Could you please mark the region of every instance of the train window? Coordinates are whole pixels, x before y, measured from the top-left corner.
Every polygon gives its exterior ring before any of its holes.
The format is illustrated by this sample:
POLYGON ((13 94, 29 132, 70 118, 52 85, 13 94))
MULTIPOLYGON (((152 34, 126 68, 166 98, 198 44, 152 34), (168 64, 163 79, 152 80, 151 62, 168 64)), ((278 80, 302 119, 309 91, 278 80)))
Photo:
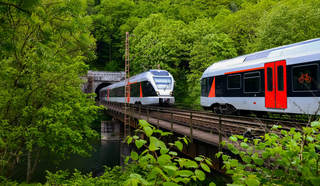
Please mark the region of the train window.
POLYGON ((277 83, 278 87, 278 91, 283 91, 284 89, 284 75, 283 66, 281 65, 277 67, 277 75, 278 81, 277 83))
POLYGON ((239 74, 237 75, 229 75, 227 78, 227 85, 228 89, 240 89, 241 87, 241 75, 239 74))
POLYGON ((311 65, 294 67, 292 68, 293 86, 293 91, 314 91, 319 89, 319 68, 317 64, 313 64, 311 65))
POLYGON ((154 70, 150 70, 150 71, 153 75, 160 76, 169 76, 169 73, 166 71, 154 70))
POLYGON ((253 55, 247 56, 244 61, 248 61, 253 60, 256 58, 257 54, 255 54, 253 55))
POLYGON ((144 82, 141 82, 142 89, 142 93, 144 97, 153 96, 157 96, 156 92, 154 88, 151 83, 147 81, 142 81, 144 82))
POLYGON ((154 77, 154 80, 158 89, 171 89, 172 85, 172 79, 169 77, 154 77))
POLYGON ((244 76, 244 92, 247 93, 259 93, 260 91, 260 72, 253 72, 249 73, 245 73, 244 76))
POLYGON ((269 91, 273 91, 273 68, 272 67, 268 67, 267 70, 267 90, 269 91))
POLYGON ((201 96, 204 97, 208 97, 209 93, 208 88, 208 78, 203 78, 201 81, 201 96))

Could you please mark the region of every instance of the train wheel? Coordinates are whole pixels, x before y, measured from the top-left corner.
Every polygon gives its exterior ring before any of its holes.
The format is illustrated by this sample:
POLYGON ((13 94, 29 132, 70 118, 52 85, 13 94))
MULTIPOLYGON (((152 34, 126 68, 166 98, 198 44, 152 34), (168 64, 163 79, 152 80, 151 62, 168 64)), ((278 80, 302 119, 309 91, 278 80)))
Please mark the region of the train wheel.
POLYGON ((233 105, 227 104, 226 105, 225 113, 228 114, 232 115, 233 114, 237 114, 237 110, 233 105))
POLYGON ((223 113, 221 111, 221 107, 218 103, 218 105, 212 106, 212 112, 218 114, 223 113))

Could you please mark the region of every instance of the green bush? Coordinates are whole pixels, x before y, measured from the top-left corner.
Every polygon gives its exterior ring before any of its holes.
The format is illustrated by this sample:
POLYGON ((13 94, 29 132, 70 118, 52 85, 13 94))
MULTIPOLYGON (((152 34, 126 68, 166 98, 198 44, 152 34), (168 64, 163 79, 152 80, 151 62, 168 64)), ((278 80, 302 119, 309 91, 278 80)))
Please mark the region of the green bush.
MULTIPOLYGON (((142 173, 131 173, 129 178, 124 183, 124 185, 130 185, 134 186, 141 185, 154 185, 173 186, 177 186, 181 184, 186 185, 192 180, 194 181, 198 180, 202 181, 205 180, 205 173, 200 168, 210 173, 210 169, 208 165, 212 165, 211 160, 203 156, 197 157, 196 156, 195 161, 178 157, 178 153, 172 150, 173 146, 182 151, 183 147, 182 140, 187 146, 189 141, 188 137, 179 138, 173 143, 169 143, 168 146, 161 140, 161 137, 171 135, 171 133, 158 130, 144 120, 139 120, 140 128, 136 132, 144 133, 148 140, 140 139, 137 135, 126 137, 127 144, 134 143, 138 149, 142 148, 146 149, 139 155, 136 151, 131 151, 131 156, 126 157, 126 163, 131 158, 133 162, 141 167, 143 171, 142 173), (158 138, 154 136, 160 136, 158 138)), ((212 181, 209 186, 216 186, 212 181)))
POLYGON ((310 127, 305 127, 301 130, 297 130, 292 127, 290 131, 280 130, 281 126, 274 126, 272 129, 272 133, 267 133, 260 139, 256 139, 250 141, 242 136, 230 136, 230 142, 222 142, 224 146, 227 143, 227 146, 231 152, 237 156, 236 158, 226 155, 221 152, 217 154, 217 158, 221 156, 224 162, 224 167, 231 176, 232 174, 233 184, 228 184, 228 186, 251 185, 249 186, 264 185, 315 185, 313 186, 319 185, 320 181, 319 172, 320 172, 319 165, 320 156, 319 153, 320 145, 319 147, 320 136, 319 132, 320 122, 316 121, 317 122, 312 122, 310 127))

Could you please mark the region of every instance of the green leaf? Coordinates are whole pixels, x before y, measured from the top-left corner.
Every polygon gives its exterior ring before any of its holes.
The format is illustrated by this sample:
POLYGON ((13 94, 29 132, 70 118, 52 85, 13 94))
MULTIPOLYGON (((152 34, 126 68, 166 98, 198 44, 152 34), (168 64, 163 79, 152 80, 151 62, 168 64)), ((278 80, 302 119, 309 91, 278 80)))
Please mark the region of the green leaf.
POLYGON ((228 149, 230 150, 235 147, 234 146, 233 144, 232 144, 227 144, 228 149))
POLYGON ((285 175, 285 173, 282 169, 278 169, 274 172, 277 177, 281 177, 285 175))
POLYGON ((320 121, 313 121, 315 122, 311 122, 311 127, 316 128, 320 128, 320 121))
POLYGON ((204 159, 200 157, 195 157, 195 160, 198 161, 202 161, 204 159))
POLYGON ((208 167, 209 166, 203 163, 200 164, 200 165, 202 169, 206 171, 207 172, 211 172, 210 168, 208 167))
POLYGON ((183 144, 179 141, 176 141, 175 144, 176 148, 177 147, 181 152, 183 148, 183 144))
POLYGON ((139 139, 139 137, 135 135, 134 134, 133 139, 139 139))
POLYGON ((166 145, 163 141, 159 140, 158 139, 159 145, 160 147, 164 149, 167 149, 167 146, 166 145))
POLYGON ((173 134, 170 132, 164 132, 160 135, 162 136, 166 136, 171 135, 173 134))
POLYGON ((215 186, 217 185, 213 182, 210 182, 209 186, 215 186))
POLYGON ((310 179, 312 184, 315 186, 318 186, 320 182, 320 177, 311 177, 310 179))
POLYGON ((162 134, 163 132, 164 131, 160 130, 157 129, 152 131, 155 133, 157 133, 162 134))
POLYGON ((136 145, 138 149, 142 147, 143 146, 143 142, 139 141, 141 140, 136 140, 135 142, 135 146, 136 145))
POLYGON ((188 140, 185 138, 183 138, 185 144, 188 145, 188 140))
POLYGON ((223 146, 225 146, 226 142, 227 141, 222 141, 221 144, 223 146))
POLYGON ((222 157, 223 161, 227 161, 229 157, 229 156, 226 155, 222 155, 222 157))
POLYGON ((168 153, 169 149, 160 149, 160 154, 164 154, 168 153))
POLYGON ((147 136, 147 137, 151 137, 152 133, 153 135, 153 129, 152 131, 151 127, 147 126, 145 127, 143 127, 143 129, 145 133, 147 136))
POLYGON ((246 179, 245 182, 248 186, 259 186, 260 184, 259 180, 258 180, 250 177, 246 179))
POLYGON ((167 154, 164 154, 158 157, 158 161, 159 165, 163 167, 165 164, 171 161, 171 156, 167 154))
POLYGON ((230 136, 229 138, 234 142, 238 141, 237 140, 237 137, 235 136, 230 136))
POLYGON ((247 154, 250 155, 253 153, 253 147, 251 145, 247 150, 247 154))
POLYGON ((239 150, 237 148, 233 148, 229 150, 231 151, 231 152, 235 154, 239 154, 239 150))
POLYGON ((169 151, 169 154, 175 156, 179 155, 176 153, 178 152, 171 151, 169 151))
POLYGON ((150 139, 150 144, 154 144, 154 145, 156 149, 156 150, 160 147, 160 143, 158 139, 155 137, 152 136, 148 139, 150 139))
POLYGON ((130 144, 132 141, 132 137, 129 137, 127 141, 127 144, 130 144))
POLYGON ((174 166, 164 166, 164 168, 175 171, 178 170, 178 167, 174 166))
POLYGON ((199 170, 195 170, 195 174, 197 178, 201 181, 205 180, 205 175, 203 171, 199 170))
POLYGON ((172 182, 165 182, 161 185, 166 186, 181 186, 179 184, 172 182))
POLYGON ((229 170, 225 172, 228 174, 234 174, 236 172, 233 170, 229 170))
POLYGON ((193 175, 194 173, 192 171, 188 170, 179 170, 181 171, 177 171, 176 174, 178 176, 185 177, 189 177, 193 175))
POLYGON ((308 142, 311 142, 315 139, 311 136, 307 136, 306 139, 308 142))
POLYGON ((262 157, 265 159, 269 157, 270 155, 270 153, 266 151, 263 151, 262 153, 262 157))
POLYGON ((129 175, 131 176, 129 177, 137 179, 144 185, 148 185, 148 182, 144 179, 141 177, 141 175, 134 173, 133 173, 129 175))
POLYGON ((251 163, 251 157, 250 157, 246 155, 242 157, 242 160, 246 163, 248 164, 251 163))
POLYGON ((257 158, 253 159, 255 164, 259 165, 263 165, 264 161, 264 160, 260 158, 257 158))
POLYGON ((262 151, 265 147, 267 145, 264 143, 259 143, 259 146, 262 151))
POLYGON ((127 164, 129 160, 130 157, 128 156, 126 156, 125 160, 125 164, 127 164))
POLYGON ((230 163, 230 166, 235 167, 239 166, 238 165, 238 160, 234 159, 232 159, 230 163))
POLYGON ((148 152, 149 152, 149 149, 144 150, 141 154, 142 155, 143 155, 148 152))
POLYGON ((156 149, 156 148, 154 143, 150 143, 149 148, 150 151, 155 151, 156 149))
POLYGON ((191 160, 184 162, 183 165, 184 166, 188 168, 195 168, 199 165, 194 161, 191 160))
POLYGON ((131 151, 131 158, 134 160, 138 160, 138 155, 135 151, 131 151))
POLYGON ((205 160, 207 164, 211 165, 212 166, 211 160, 208 158, 205 159, 205 160))
POLYGON ((150 126, 150 124, 145 120, 139 120, 139 124, 141 127, 150 126))
POLYGON ((246 143, 243 143, 242 141, 241 146, 242 147, 246 149, 250 146, 246 143))

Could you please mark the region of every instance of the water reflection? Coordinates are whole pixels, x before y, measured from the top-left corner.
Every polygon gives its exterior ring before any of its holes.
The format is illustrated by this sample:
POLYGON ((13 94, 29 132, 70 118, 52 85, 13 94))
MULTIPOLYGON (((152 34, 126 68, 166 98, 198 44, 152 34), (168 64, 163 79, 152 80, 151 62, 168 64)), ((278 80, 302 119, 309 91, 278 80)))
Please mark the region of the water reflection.
MULTIPOLYGON (((55 172, 59 170, 69 170, 69 172, 73 172, 75 168, 76 169, 83 173, 87 173, 92 172, 94 176, 102 174, 104 170, 104 165, 111 167, 118 165, 120 165, 120 141, 102 141, 98 140, 96 141, 92 141, 91 144, 96 151, 91 153, 91 157, 82 157, 78 155, 71 155, 69 160, 63 160, 60 164, 56 165, 53 161, 48 158, 38 163, 38 165, 34 173, 32 178, 32 182, 39 182, 43 183, 46 181, 45 177, 46 175, 45 170, 49 170, 51 172, 55 172)), ((25 161, 16 166, 14 173, 11 179, 19 181, 26 181, 26 171, 27 167, 25 161)))

